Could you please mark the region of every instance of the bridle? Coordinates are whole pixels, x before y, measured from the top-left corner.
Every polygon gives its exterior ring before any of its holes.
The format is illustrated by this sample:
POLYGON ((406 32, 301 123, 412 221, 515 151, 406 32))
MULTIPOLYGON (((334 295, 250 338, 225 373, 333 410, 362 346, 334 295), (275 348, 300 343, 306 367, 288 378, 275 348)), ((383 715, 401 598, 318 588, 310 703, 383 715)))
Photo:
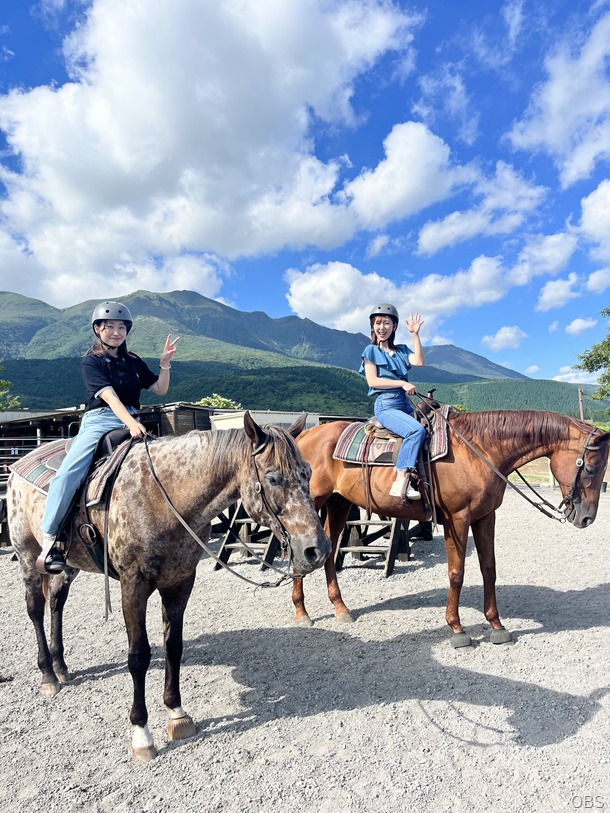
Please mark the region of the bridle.
POLYGON ((593 427, 589 432, 583 446, 579 457, 575 462, 576 470, 571 484, 566 495, 564 497, 557 510, 563 509, 565 520, 574 512, 575 493, 578 482, 581 476, 584 465, 584 458, 587 451, 595 451, 599 449, 598 445, 589 446, 589 442, 596 430, 593 427))
POLYGON ((251 459, 255 478, 254 489, 260 498, 260 506, 259 511, 264 509, 270 517, 277 529, 272 529, 280 544, 283 559, 290 550, 291 537, 285 526, 278 515, 272 508, 268 500, 263 487, 256 458, 265 448, 270 440, 268 434, 260 445, 252 448, 251 455, 251 459))
MULTIPOLYGON (((256 582, 239 573, 220 558, 195 532, 187 523, 176 509, 156 474, 149 449, 149 442, 155 438, 147 434, 144 438, 145 451, 152 476, 170 510, 189 534, 210 557, 218 564, 239 578, 257 587, 274 587, 304 576, 293 571, 287 573, 273 564, 265 561, 240 538, 231 527, 227 527, 228 532, 255 558, 264 565, 280 574, 281 578, 276 582, 256 582)), ((254 490, 260 497, 261 505, 267 512, 274 526, 273 531, 280 544, 283 558, 290 550, 291 537, 275 511, 271 508, 263 487, 259 473, 256 457, 266 448, 269 440, 268 435, 263 442, 257 446, 253 446, 250 454, 255 478, 254 490)))
MULTIPOLYGON (((574 511, 575 493, 584 463, 585 452, 598 450, 599 446, 590 446, 589 442, 596 431, 595 427, 591 428, 583 445, 580 455, 575 462, 576 468, 572 482, 568 491, 558 506, 555 506, 535 491, 518 469, 514 471, 526 486, 539 498, 540 502, 536 502, 516 486, 488 460, 484 456, 472 443, 465 438, 441 412, 430 403, 433 399, 418 392, 413 393, 429 404, 431 410, 445 421, 447 425, 475 455, 499 477, 522 497, 548 517, 563 523, 567 522, 574 511)), ((411 402, 419 413, 423 414, 416 404, 411 402)))

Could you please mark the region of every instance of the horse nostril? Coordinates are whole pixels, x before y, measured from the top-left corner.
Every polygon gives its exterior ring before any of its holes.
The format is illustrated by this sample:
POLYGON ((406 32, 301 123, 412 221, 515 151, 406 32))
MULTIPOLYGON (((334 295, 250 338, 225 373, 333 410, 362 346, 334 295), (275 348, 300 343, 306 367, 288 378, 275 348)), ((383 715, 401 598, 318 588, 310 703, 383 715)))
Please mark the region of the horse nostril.
POLYGON ((304 549, 304 554, 306 561, 312 565, 324 560, 326 557, 320 549, 315 546, 311 546, 304 549))

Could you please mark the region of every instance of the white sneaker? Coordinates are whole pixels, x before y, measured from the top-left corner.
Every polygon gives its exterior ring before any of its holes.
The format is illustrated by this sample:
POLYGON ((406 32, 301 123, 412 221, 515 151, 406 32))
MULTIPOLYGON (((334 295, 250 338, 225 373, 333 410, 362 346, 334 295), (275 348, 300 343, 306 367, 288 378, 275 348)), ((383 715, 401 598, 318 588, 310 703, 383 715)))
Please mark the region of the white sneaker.
POLYGON ((410 500, 420 500, 421 496, 420 492, 415 489, 412 485, 410 480, 407 485, 405 497, 410 500))
POLYGON ((390 496, 402 498, 403 494, 403 490, 405 482, 405 478, 401 478, 399 479, 395 479, 390 489, 389 494, 390 496))

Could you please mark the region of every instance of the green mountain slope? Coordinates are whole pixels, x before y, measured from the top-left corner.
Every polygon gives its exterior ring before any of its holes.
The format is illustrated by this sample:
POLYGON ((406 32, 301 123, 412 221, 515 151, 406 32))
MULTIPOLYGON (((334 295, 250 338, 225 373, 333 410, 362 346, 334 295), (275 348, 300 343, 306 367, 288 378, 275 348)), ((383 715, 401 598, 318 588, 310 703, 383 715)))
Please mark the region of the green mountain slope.
MULTIPOLYGON (((243 313, 192 292, 180 291, 164 294, 140 291, 121 298, 135 314, 134 329, 129 337, 129 348, 147 359, 154 370, 167 334, 180 335, 179 353, 172 367, 172 382, 167 401, 197 401, 216 392, 253 409, 274 409, 367 417, 372 408, 364 378, 356 372, 367 336, 328 329, 294 316, 274 320, 262 313, 243 313)), ((11 382, 11 394, 19 397, 24 408, 60 408, 80 405, 83 396, 78 364, 92 341, 89 319, 98 300, 92 300, 61 310, 19 295, 0 291, 0 364, 5 366, 1 377, 11 382)), ((471 410, 535 408, 579 415, 577 385, 531 379, 453 345, 426 347, 427 366, 411 370, 411 379, 421 394, 436 386, 436 397, 443 403, 461 404, 471 410)), ((590 420, 606 421, 609 403, 584 398, 585 413, 590 420)), ((145 395, 143 403, 155 403, 160 399, 145 395)))
MULTIPOLYGON (((139 291, 121 298, 134 314, 134 328, 129 337, 129 347, 141 356, 159 354, 168 333, 182 336, 179 353, 181 360, 220 360, 225 357, 241 357, 243 366, 260 363, 247 358, 260 359, 259 352, 272 353, 268 366, 276 364, 278 355, 299 362, 306 361, 357 370, 363 349, 369 341, 368 336, 327 328, 294 316, 274 320, 262 312, 244 313, 193 292, 177 291, 165 294, 139 291)), ((0 359, 53 359, 84 355, 92 338, 89 321, 97 300, 90 300, 63 310, 56 309, 36 300, 0 291, 0 359)), ((428 365, 451 374, 445 381, 450 384, 456 375, 465 380, 497 378, 526 378, 520 374, 494 364, 483 357, 450 345, 426 348, 428 365)))

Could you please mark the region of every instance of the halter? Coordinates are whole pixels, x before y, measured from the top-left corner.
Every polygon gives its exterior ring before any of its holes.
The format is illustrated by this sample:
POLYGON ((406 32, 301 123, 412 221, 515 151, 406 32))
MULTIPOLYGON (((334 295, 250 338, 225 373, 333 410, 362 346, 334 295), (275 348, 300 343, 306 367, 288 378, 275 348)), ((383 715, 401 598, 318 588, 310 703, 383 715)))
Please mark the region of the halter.
MULTIPOLYGON (((152 476, 169 508, 186 531, 215 562, 239 578, 257 587, 276 587, 292 579, 303 578, 303 575, 295 572, 285 572, 271 563, 263 562, 263 559, 243 542, 231 528, 229 531, 251 555, 266 566, 282 575, 276 583, 266 582, 256 582, 240 574, 233 568, 223 561, 192 529, 176 509, 170 499, 158 478, 149 451, 149 443, 153 438, 147 434, 144 438, 144 442, 146 454, 152 476)), ((283 555, 289 550, 290 536, 279 518, 269 505, 259 478, 255 457, 265 448, 268 442, 268 436, 260 445, 252 448, 251 457, 256 478, 255 491, 261 496, 261 506, 265 507, 271 518, 277 525, 281 533, 280 543, 283 555)))

